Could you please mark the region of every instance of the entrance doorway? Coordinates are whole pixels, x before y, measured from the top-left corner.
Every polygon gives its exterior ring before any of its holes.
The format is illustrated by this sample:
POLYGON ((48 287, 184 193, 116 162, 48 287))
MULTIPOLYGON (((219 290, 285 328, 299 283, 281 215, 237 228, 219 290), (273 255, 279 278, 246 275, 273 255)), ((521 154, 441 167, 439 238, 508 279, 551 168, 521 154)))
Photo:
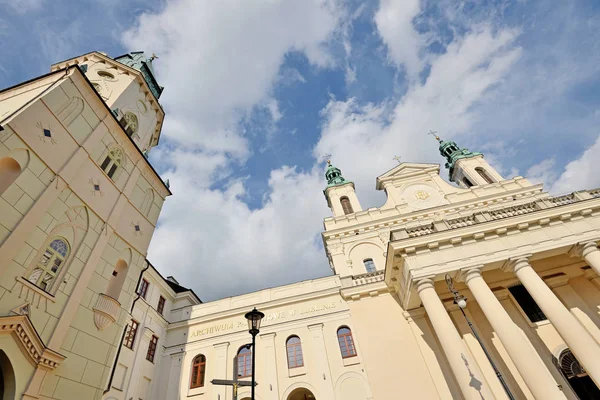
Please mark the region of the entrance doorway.
POLYGON ((561 353, 557 361, 555 358, 558 367, 566 378, 569 384, 580 400, 593 400, 600 399, 600 390, 586 372, 574 355, 569 349, 565 349, 561 353))
POLYGON ((293 390, 288 397, 287 400, 316 400, 314 395, 310 390, 303 388, 298 388, 294 390, 293 390))
POLYGON ((16 398, 16 394, 15 392, 16 388, 15 377, 14 371, 9 359, 5 353, 0 350, 0 400, 12 400, 16 398))

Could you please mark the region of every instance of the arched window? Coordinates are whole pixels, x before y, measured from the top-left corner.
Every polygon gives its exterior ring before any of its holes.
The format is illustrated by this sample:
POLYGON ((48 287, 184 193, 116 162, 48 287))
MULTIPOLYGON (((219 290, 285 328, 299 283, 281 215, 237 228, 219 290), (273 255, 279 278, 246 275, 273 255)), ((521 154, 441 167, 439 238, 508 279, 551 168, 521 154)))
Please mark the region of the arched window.
POLYGON ((469 188, 473 186, 473 184, 467 177, 463 177, 463 181, 462 179, 464 186, 465 184, 465 187, 469 188))
POLYGON ((374 263, 373 260, 369 258, 370 259, 365 259, 363 262, 367 272, 370 273, 377 271, 374 263))
POLYGON ((136 115, 132 112, 127 111, 129 112, 125 112, 123 116, 119 121, 120 124, 130 137, 134 135, 137 132, 138 128, 138 119, 136 115))
POLYGON ((127 269, 128 265, 123 259, 119 259, 116 264, 111 277, 106 291, 106 295, 109 296, 118 301, 120 293, 127 275, 127 269))
POLYGON ((286 341, 287 352, 288 368, 294 368, 303 366, 303 357, 301 345, 301 342, 298 336, 292 336, 286 341))
POLYGON ((351 214, 354 212, 352 206, 348 197, 345 196, 340 198, 340 201, 344 214, 349 215, 347 214, 351 214))
POLYGON ((0 195, 18 178, 21 173, 21 168, 19 164, 16 160, 11 157, 4 157, 0 159, 0 195))
POLYGON ((49 291, 57 276, 69 253, 69 246, 66 240, 62 238, 56 238, 50 242, 34 269, 29 276, 28 280, 45 291, 49 291))
POLYGON ((238 377, 247 377, 252 375, 252 361, 251 363, 252 356, 252 352, 248 346, 242 346, 238 352, 237 357, 237 363, 238 377))
POLYGON ((352 336, 351 330, 347 327, 340 327, 337 332, 338 340, 341 352, 343 358, 347 358, 352 357, 357 355, 352 336))
POLYGON ((474 169, 488 184, 493 183, 494 183, 494 181, 487 173, 484 168, 478 167, 474 169))
POLYGON ((112 179, 118 169, 122 166, 123 162, 123 153, 121 149, 117 148, 113 148, 108 151, 105 159, 101 165, 101 169, 103 169, 106 174, 112 179))
POLYGON ((560 370, 573 390, 580 399, 596 399, 600 398, 600 389, 595 384, 583 367, 571 351, 571 350, 567 348, 562 351, 558 358, 559 359, 554 358, 554 363, 560 370))
POLYGON ((192 370, 191 377, 190 388, 196 388, 204 386, 205 373, 206 367, 206 357, 201 354, 194 358, 192 365, 192 370))

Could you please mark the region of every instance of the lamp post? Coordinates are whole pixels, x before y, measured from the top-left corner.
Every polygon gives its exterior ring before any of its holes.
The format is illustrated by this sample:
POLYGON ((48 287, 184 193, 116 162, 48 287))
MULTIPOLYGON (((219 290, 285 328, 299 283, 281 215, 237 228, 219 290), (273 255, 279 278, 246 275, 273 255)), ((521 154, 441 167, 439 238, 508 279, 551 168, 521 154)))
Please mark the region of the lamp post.
POLYGON ((501 373, 496 366, 482 341, 474 328, 474 327, 464 311, 467 305, 467 298, 459 293, 455 288, 453 284, 453 280, 449 274, 445 274, 445 280, 449 290, 452 294, 454 298, 454 303, 457 304, 461 312, 468 324, 473 334, 479 343, 492 367, 496 375, 503 387, 509 399, 515 400, 515 398, 511 392, 503 377, 501 373))
POLYGON ((262 318, 264 318, 264 313, 260 312, 255 307, 253 310, 245 314, 245 317, 248 321, 249 332, 252 336, 252 368, 251 391, 251 399, 255 400, 255 342, 256 335, 258 334, 262 318))

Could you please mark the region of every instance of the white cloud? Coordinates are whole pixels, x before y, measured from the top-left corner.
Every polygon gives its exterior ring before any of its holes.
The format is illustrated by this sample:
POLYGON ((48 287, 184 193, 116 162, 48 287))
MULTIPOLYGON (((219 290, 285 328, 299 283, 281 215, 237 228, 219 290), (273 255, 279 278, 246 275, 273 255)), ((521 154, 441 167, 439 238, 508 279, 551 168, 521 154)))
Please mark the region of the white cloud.
POLYGON ((556 162, 555 158, 551 158, 545 159, 529 168, 525 176, 533 183, 544 183, 547 187, 554 182, 556 178, 556 174, 554 169, 556 162))
POLYGON ((155 62, 159 82, 166 87, 161 100, 168 114, 163 134, 189 147, 221 149, 241 159, 248 157, 247 144, 236 126, 240 116, 268 97, 286 55, 290 51, 302 51, 313 65, 325 67, 333 63, 326 44, 335 33, 342 12, 334 0, 294 0, 282 1, 260 0, 253 1, 237 0, 182 0, 167 2, 166 7, 158 14, 142 14, 136 27, 124 34, 124 42, 129 49, 142 49, 149 53, 154 52, 161 57, 155 62), (229 135, 225 141, 221 139, 223 135, 229 135))
POLYGON ((387 45, 389 58, 396 64, 405 68, 408 77, 411 79, 417 78, 423 67, 424 63, 421 59, 419 54, 425 42, 423 37, 414 29, 413 22, 414 18, 421 12, 420 4, 420 0, 380 0, 380 6, 375 16, 375 22, 379 33, 384 43, 387 45))
POLYGON ((504 30, 494 33, 489 27, 483 26, 448 45, 447 52, 433 60, 429 77, 424 84, 415 82, 401 99, 395 103, 368 104, 362 106, 354 99, 343 101, 332 100, 323 113, 325 120, 322 136, 315 150, 316 155, 331 154, 334 163, 342 169, 345 177, 356 182, 363 207, 379 206, 384 199, 373 191, 374 178, 394 166, 393 155, 400 155, 404 161, 426 161, 438 163, 443 161, 437 150, 437 143, 426 134, 430 129, 440 130, 443 137, 454 137, 467 131, 478 116, 470 111, 473 105, 483 100, 491 88, 498 84, 509 71, 520 54, 520 48, 514 44, 516 31, 504 30))
POLYGON ((5 7, 11 7, 15 11, 22 14, 40 9, 44 5, 44 0, 0 0, 0 6, 5 7))
POLYGON ((162 272, 175 275, 183 285, 191 285, 202 299, 209 299, 246 292, 263 288, 267 282, 272 286, 325 275, 331 273, 322 249, 319 231, 323 217, 328 212, 325 200, 319 193, 322 189, 322 180, 319 168, 307 174, 297 173, 294 168, 285 167, 272 171, 269 181, 269 192, 261 208, 252 210, 242 201, 246 193, 242 182, 234 181, 224 190, 211 190, 197 185, 188 174, 174 174, 170 176, 175 195, 168 199, 161 218, 160 226, 154 236, 149 258, 162 272))
POLYGON ((555 194, 560 194, 579 190, 600 188, 600 174, 598 174, 598 161, 600 158, 600 137, 599 135, 594 144, 582 153, 580 157, 568 163, 561 174, 552 186, 550 191, 555 194))

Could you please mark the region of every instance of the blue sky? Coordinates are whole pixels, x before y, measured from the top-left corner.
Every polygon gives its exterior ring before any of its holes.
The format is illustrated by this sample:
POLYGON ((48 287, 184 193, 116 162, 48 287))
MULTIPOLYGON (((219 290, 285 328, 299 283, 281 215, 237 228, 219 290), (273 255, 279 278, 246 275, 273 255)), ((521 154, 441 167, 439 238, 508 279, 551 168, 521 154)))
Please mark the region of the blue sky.
POLYGON ((600 154, 600 5, 597 1, 313 0, 202 0, 136 1, 0 0, 3 12, 0 16, 0 88, 46 73, 51 63, 97 49, 114 57, 131 50, 159 54, 154 66, 165 90, 161 102, 167 113, 160 146, 151 152, 151 162, 172 184, 173 196, 167 200, 148 257, 164 274, 173 274, 207 300, 331 274, 320 239, 323 218, 330 215, 323 194, 323 156, 329 153, 347 178, 354 180, 363 208, 381 205, 385 197, 374 189, 375 177, 394 166, 393 156, 400 155, 404 161, 442 163, 434 141, 425 134, 430 128, 470 149, 480 151, 506 177, 525 175, 555 193, 600 186, 595 164, 600 154))

